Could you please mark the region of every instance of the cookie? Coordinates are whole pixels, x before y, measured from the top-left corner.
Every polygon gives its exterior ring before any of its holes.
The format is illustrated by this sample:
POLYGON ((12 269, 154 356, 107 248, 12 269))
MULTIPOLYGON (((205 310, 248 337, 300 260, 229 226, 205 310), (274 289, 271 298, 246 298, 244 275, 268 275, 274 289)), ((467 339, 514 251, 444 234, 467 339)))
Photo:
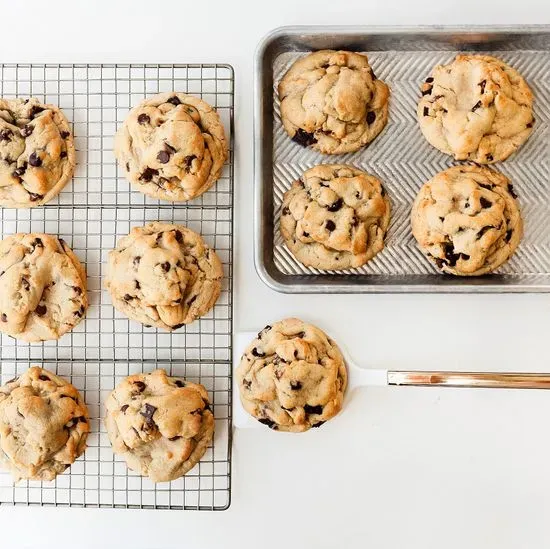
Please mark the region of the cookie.
POLYGON ((248 347, 243 355, 237 371, 237 379, 242 404, 246 411, 259 421, 272 429, 281 431, 302 432, 314 427, 319 427, 338 413, 341 409, 347 382, 347 372, 343 356, 336 344, 320 329, 295 318, 288 318, 265 327, 248 347))
POLYGON ((169 376, 161 369, 148 374, 138 374, 127 377, 111 392, 106 401, 106 413, 105 422, 108 435, 115 453, 122 456, 130 469, 150 478, 154 482, 162 482, 176 479, 184 475, 197 464, 206 451, 213 437, 214 429, 214 419, 206 389, 202 385, 169 376))
POLYGON ((0 206, 14 208, 29 208, 45 204, 57 195, 72 177, 75 165, 75 151, 72 135, 68 121, 60 109, 54 105, 44 104, 35 99, 8 99, 0 98, 0 206))
POLYGON ((216 111, 205 101, 184 93, 170 92, 156 95, 147 99, 131 110, 115 137, 115 154, 126 177, 138 190, 154 198, 172 201, 186 201, 199 196, 211 187, 220 176, 224 164, 228 156, 228 147, 222 122, 216 111))
POLYGON ((50 235, 34 233, 29 234, 19 233, 0 240, 0 331, 18 339, 30 342, 54 340, 71 330, 79 323, 85 314, 88 304, 86 285, 86 274, 83 267, 73 252, 63 240, 50 235))
POLYGON ((435 67, 431 75, 422 86, 422 96, 418 104, 417 115, 422 132, 429 143, 444 153, 452 155, 458 160, 470 160, 480 164, 489 164, 506 159, 524 143, 532 132, 534 122, 533 113, 533 95, 528 85, 518 72, 499 59, 484 55, 458 55, 451 64, 435 67))
POLYGON ((324 154, 342 154, 356 151, 371 142, 385 127, 388 116, 389 88, 385 83, 377 79, 365 55, 344 51, 322 50, 310 54, 296 61, 280 81, 278 88, 282 123, 289 136, 296 142, 305 147, 310 147, 324 154))
POLYGON ((184 226, 158 222, 154 222, 142 227, 134 227, 129 235, 119 240, 116 249, 109 253, 108 270, 105 284, 111 296, 114 307, 130 318, 148 326, 154 326, 168 330, 174 330, 192 322, 207 313, 214 305, 220 295, 223 272, 221 261, 213 250, 206 245, 201 236, 184 226))
POLYGON ((466 165, 453 167, 440 173, 423 185, 414 202, 411 217, 413 234, 423 252, 445 273, 464 276, 480 275, 492 272, 509 259, 516 249, 523 235, 523 224, 513 187, 505 176, 498 172, 482 166, 466 165))
POLYGON ((12 474, 15 482, 21 479, 49 481, 67 469, 85 450, 87 437, 90 430, 88 410, 80 394, 74 386, 64 379, 55 375, 47 370, 37 367, 32 367, 23 374, 0 387, 0 466, 12 474))
POLYGON ((288 247, 295 257, 304 265, 326 270, 345 269, 362 266, 384 247, 384 238, 390 221, 390 203, 381 182, 376 178, 351 166, 341 165, 318 165, 306 171, 300 179, 284 194, 280 222, 281 233, 288 247))

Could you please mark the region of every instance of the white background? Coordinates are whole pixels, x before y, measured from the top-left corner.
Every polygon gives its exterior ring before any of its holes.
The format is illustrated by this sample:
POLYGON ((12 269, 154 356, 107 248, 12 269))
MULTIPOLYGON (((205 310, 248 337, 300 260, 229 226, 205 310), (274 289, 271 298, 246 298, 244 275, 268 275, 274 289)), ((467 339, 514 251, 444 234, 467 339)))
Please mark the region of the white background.
MULTIPOLYGON (((0 508, 0 547, 159 548, 342 548, 362 546, 407 549, 541 548, 550 546, 550 429, 550 392, 376 388, 348 395, 344 412, 321 429, 300 435, 277 434, 263 428, 235 431, 232 506, 225 512, 124 511, 81 509, 0 508)), ((1 10, 0 61, 103 62, 225 62, 233 64, 236 74, 237 193, 236 330, 253 330, 285 316, 297 315, 319 324, 347 348, 356 361, 378 367, 452 369, 550 370, 548 358, 550 295, 436 296, 283 296, 270 291, 256 276, 252 258, 252 111, 253 53, 260 38, 274 27, 295 24, 499 24, 550 23, 550 5, 547 0, 370 0, 184 1, 79 0, 63 1, 3 0, 1 10)))

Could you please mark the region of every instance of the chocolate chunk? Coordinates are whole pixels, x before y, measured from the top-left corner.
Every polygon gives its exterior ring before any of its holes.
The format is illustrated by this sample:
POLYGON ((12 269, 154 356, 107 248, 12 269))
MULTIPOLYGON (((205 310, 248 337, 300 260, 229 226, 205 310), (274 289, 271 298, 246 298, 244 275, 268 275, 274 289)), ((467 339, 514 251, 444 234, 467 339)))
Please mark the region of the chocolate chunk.
POLYGON ((181 436, 175 436, 168 439, 171 441, 175 441, 182 438, 181 436))
POLYGON ((443 259, 441 258, 434 258, 435 264, 436 262, 437 267, 441 269, 446 263, 447 262, 443 259))
POLYGON ((252 355, 256 357, 264 357, 265 355, 265 353, 257 349, 259 348, 255 347, 254 347, 251 352, 252 355))
POLYGON ((144 391, 146 387, 146 385, 144 382, 140 381, 134 381, 133 383, 136 387, 136 388, 140 393, 144 391))
POLYGON ((512 236, 513 231, 511 230, 513 229, 508 229, 505 236, 505 242, 509 242, 512 236))
POLYGON ((174 382, 176 386, 181 387, 185 387, 185 383, 182 380, 176 379, 174 382))
POLYGON ((41 159, 36 152, 33 152, 29 157, 28 162, 31 166, 35 167, 39 167, 43 164, 41 159))
POLYGON ((317 428, 321 426, 325 423, 325 421, 321 421, 319 422, 318 422, 314 424, 312 424, 312 428, 317 428))
POLYGON ((272 328, 270 325, 266 325, 264 329, 259 332, 258 333, 257 335, 258 339, 261 339, 264 334, 264 333, 268 332, 272 328))
POLYGON ((80 295, 82 294, 82 290, 81 288, 77 286, 73 286, 72 288, 76 295, 80 295))
POLYGON ((161 267, 164 272, 169 272, 171 268, 171 264, 169 262, 165 262, 161 264, 161 267))
POLYGON ((429 108, 425 106, 423 110, 423 116, 428 116, 429 114, 429 108))
POLYGON ((32 133, 34 129, 34 127, 30 125, 26 125, 20 130, 21 136, 25 138, 30 136, 32 133))
POLYGON ((514 188, 512 184, 508 184, 508 190, 511 195, 514 199, 518 198, 517 194, 514 192, 514 188))
POLYGON ((186 324, 183 323, 179 323, 181 324, 177 324, 172 326, 172 330, 177 330, 181 328, 186 324))
POLYGON ((87 418, 83 416, 80 416, 77 418, 79 422, 83 423, 87 423, 87 418))
POLYGON ((44 111, 45 109, 42 107, 35 105, 34 104, 31 108, 30 115, 31 120, 33 118, 38 114, 44 111))
POLYGON ((429 95, 432 93, 432 87, 430 87, 422 91, 422 96, 429 95))
POLYGON ((298 390, 302 389, 303 386, 301 382, 297 381, 296 382, 292 381, 290 383, 291 390, 298 390))
POLYGON ((134 299, 134 297, 129 294, 125 294, 123 298, 126 302, 130 301, 134 299))
POLYGON ((157 234, 155 238, 155 242, 157 246, 159 246, 162 240, 164 232, 162 231, 158 233, 157 234))
POLYGON ((27 168, 27 164, 25 161, 21 166, 15 169, 13 173, 14 176, 19 177, 23 176, 27 168))
POLYGON ((480 86, 481 90, 480 90, 482 94, 484 93, 486 84, 486 80, 482 80, 478 85, 480 86))
POLYGON ((282 211, 282 215, 289 215, 290 213, 290 209, 288 207, 284 207, 282 211))
POLYGON ((8 321, 7 316, 5 313, 2 313, 1 317, 0 317, 2 322, 6 322, 8 321))
POLYGON ((60 154, 60 158, 64 158, 67 157, 67 153, 66 151, 62 151, 60 154))
POLYGON ((138 117, 137 119, 138 123, 142 125, 150 123, 150 118, 147 114, 143 113, 141 113, 138 117))
POLYGON ((134 280, 135 288, 137 290, 141 289, 141 286, 138 280, 134 280))
POLYGON ((189 155, 183 158, 183 166, 186 172, 190 172, 192 164, 192 161, 197 158, 195 155, 189 155))
POLYGON ((252 382, 252 381, 244 379, 243 380, 242 384, 246 389, 250 390, 252 382))
POLYGON ((24 290, 28 291, 30 289, 30 285, 29 280, 23 277, 21 280, 21 283, 24 290))
POLYGON ((425 82, 428 83, 433 83, 434 79, 433 77, 429 77, 427 78, 426 78, 425 82))
POLYGON ((61 131, 61 133, 60 134, 63 139, 66 139, 70 136, 70 132, 66 131, 61 131))
POLYGON ((141 258, 141 256, 137 256, 133 258, 133 265, 136 269, 139 266, 141 258))
POLYGON ((481 107, 481 101, 479 101, 472 107, 471 111, 474 112, 479 108, 481 107))
POLYGON ((479 240, 488 230, 496 228, 492 226, 483 226, 478 232, 476 236, 476 240, 479 240))
POLYGON ((46 381, 50 381, 50 378, 47 376, 43 374, 42 373, 39 377, 39 380, 46 381))
POLYGON ((313 134, 314 133, 309 133, 300 128, 298 128, 296 132, 292 138, 293 141, 299 144, 304 147, 310 146, 318 141, 313 134))
POLYGON ((532 121, 526 124, 527 129, 528 128, 532 128, 534 124, 534 120, 532 120, 532 121))
POLYGON ((486 157, 486 160, 489 162, 493 161, 493 156, 492 154, 488 154, 486 157))
POLYGON ((47 312, 47 308, 45 305, 41 305, 41 304, 37 306, 35 310, 36 314, 41 317, 45 315, 47 312))
POLYGON ((485 184, 479 183, 478 185, 483 188, 488 190, 492 190, 494 187, 494 185, 492 184, 485 184))
POLYGON ((303 234, 303 235, 305 238, 309 238, 310 236, 310 234, 309 233, 304 231, 303 234))
POLYGON ((323 406, 321 405, 312 406, 308 404, 304 405, 304 411, 308 414, 322 414, 323 410, 323 406))
POLYGON ((183 239, 183 236, 181 231, 180 230, 176 230, 175 233, 175 238, 178 243, 182 243, 183 239))
POLYGON ((374 122, 376 118, 376 113, 373 111, 369 111, 368 113, 367 111, 366 120, 367 124, 371 125, 370 124, 374 123, 374 122))
POLYGON ((146 403, 144 409, 140 410, 140 415, 141 415, 146 419, 147 423, 151 424, 155 423, 153 421, 153 416, 157 409, 156 407, 148 403, 146 403))
POLYGON ((28 192, 30 201, 33 202, 39 200, 43 198, 43 195, 38 194, 30 192, 28 192))
POLYGON ((278 427, 276 423, 271 420, 267 418, 258 418, 258 421, 263 424, 274 430, 277 430, 278 427))
POLYGON ((158 170, 147 167, 140 176, 139 179, 146 182, 150 182, 155 175, 158 175, 158 170))
POLYGON ((33 249, 37 247, 42 248, 44 247, 43 244, 42 240, 39 238, 35 238, 35 239, 32 244, 33 248, 33 249))
POLYGON ((163 150, 157 154, 157 159, 161 164, 165 164, 169 162, 170 158, 170 154, 167 151, 163 150))
POLYGON ((343 199, 341 198, 340 197, 337 201, 327 207, 328 211, 331 212, 335 212, 341 209, 343 205, 343 199))
POLYGON ((330 232, 334 231, 336 229, 336 225, 335 224, 332 220, 328 220, 325 225, 326 229, 330 232))
POLYGON ((167 100, 167 102, 172 104, 172 105, 176 106, 181 104, 181 100, 176 96, 173 96, 167 100))
POLYGON ((488 200, 483 197, 480 197, 480 203, 483 209, 484 208, 489 208, 492 206, 492 202, 488 200))
POLYGON ((126 166, 126 171, 130 171, 130 167, 129 162, 126 162, 125 168, 126 166))
POLYGON ((13 134, 12 130, 8 129, 4 129, 0 131, 0 141, 11 141, 11 136, 12 138, 13 134))
POLYGON ((469 202, 465 202, 464 208, 466 209, 470 207, 470 206, 469 202))
POLYGON ((446 243, 444 249, 445 257, 449 266, 453 267, 457 264, 456 263, 460 258, 460 254, 455 254, 454 251, 454 245, 451 243, 446 243))

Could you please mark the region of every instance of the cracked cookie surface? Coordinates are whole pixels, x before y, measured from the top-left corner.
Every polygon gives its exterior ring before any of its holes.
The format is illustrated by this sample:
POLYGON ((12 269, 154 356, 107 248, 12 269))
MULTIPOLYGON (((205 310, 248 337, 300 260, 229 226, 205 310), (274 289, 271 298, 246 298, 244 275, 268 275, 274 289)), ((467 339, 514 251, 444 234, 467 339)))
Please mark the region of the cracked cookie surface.
POLYGON ((207 391, 202 385, 189 382, 182 379, 168 376, 164 370, 157 370, 148 374, 138 374, 127 377, 113 390, 107 399, 105 424, 114 452, 124 458, 129 468, 149 477, 154 482, 161 482, 173 480, 184 475, 199 461, 206 451, 213 437, 214 429, 214 417, 210 407, 207 391))
POLYGON ((297 432, 305 431, 313 427, 320 427, 323 423, 332 418, 341 410, 344 394, 347 384, 347 372, 344 359, 337 345, 321 329, 295 318, 288 318, 265 327, 245 351, 237 371, 237 379, 242 404, 246 411, 262 423, 275 430, 297 432))
POLYGON ((519 148, 531 134, 534 123, 533 112, 533 95, 528 85, 517 71, 499 59, 484 55, 458 55, 454 61, 447 65, 435 67, 431 75, 422 86, 422 96, 418 104, 417 115, 422 132, 429 143, 446 154, 452 155, 458 160, 470 160, 480 164, 488 164, 504 160, 519 148))
POLYGON ((41 103, 36 99, 8 99, 0 98, 0 205, 5 207, 20 208, 28 208, 44 204, 56 196, 72 177, 75 165, 75 152, 72 135, 68 121, 60 109, 54 105, 41 103))
POLYGON ((377 178, 351 166, 326 164, 313 167, 305 172, 300 180, 296 181, 283 197, 280 226, 282 235, 289 249, 302 264, 319 269, 334 270, 361 266, 378 253, 384 246, 384 238, 390 221, 390 203, 381 182, 377 178))
POLYGON ((492 272, 509 259, 518 246, 523 234, 523 224, 513 187, 505 176, 498 172, 481 166, 466 165, 453 167, 440 173, 423 185, 413 204, 411 219, 413 234, 423 252, 445 273, 465 276, 480 275, 492 272))
POLYGON ((375 76, 365 55, 344 51, 322 50, 310 54, 296 61, 283 77, 278 86, 282 123, 289 136, 296 142, 305 147, 309 146, 314 149, 326 154, 341 154, 356 151, 371 142, 385 127, 388 116, 389 87, 375 76))
POLYGON ((48 481, 53 479, 68 468, 85 450, 87 436, 90 430, 88 410, 80 394, 74 386, 64 379, 44 369, 37 367, 31 367, 23 374, 0 387, 0 465, 12 473, 15 482, 21 479, 28 479, 48 481))
POLYGON ((187 94, 176 92, 167 92, 150 97, 131 110, 115 137, 115 154, 126 177, 138 190, 154 198, 171 201, 186 201, 199 196, 211 187, 220 176, 229 152, 223 125, 217 112, 205 101, 187 94))
POLYGON ((129 235, 120 239, 115 250, 110 252, 106 285, 115 307, 131 319, 167 330, 174 330, 192 322, 207 313, 214 305, 220 295, 223 272, 221 261, 213 250, 207 246, 201 236, 184 226, 158 222, 154 222, 142 227, 133 228, 129 235))
POLYGON ((57 339, 77 325, 85 314, 88 304, 86 285, 86 274, 83 267, 73 252, 63 240, 50 235, 34 233, 29 234, 19 233, 0 240, 0 331, 21 340, 32 342, 57 339))

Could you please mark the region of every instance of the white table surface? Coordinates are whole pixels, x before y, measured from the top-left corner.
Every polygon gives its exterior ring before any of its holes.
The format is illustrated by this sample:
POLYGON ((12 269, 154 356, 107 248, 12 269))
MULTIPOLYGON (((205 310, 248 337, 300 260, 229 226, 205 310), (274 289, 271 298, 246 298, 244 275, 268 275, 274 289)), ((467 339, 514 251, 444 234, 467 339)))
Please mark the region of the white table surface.
MULTIPOLYGON (((266 429, 237 430, 234 437, 232 506, 225 512, 132 511, 46 508, 0 508, 0 547, 157 548, 299 548, 358 547, 418 549, 537 548, 550 545, 550 438, 549 434, 550 392, 378 388, 359 391, 348 398, 343 414, 320 429, 301 435, 276 434, 266 429)), ((235 329, 248 331, 285 316, 298 315, 315 322, 344 344, 357 361, 381 367, 550 370, 548 347, 550 295, 425 296, 293 296, 276 294, 263 285, 255 273, 252 257, 252 69, 254 48, 262 36, 277 26, 295 24, 497 24, 550 23, 549 0, 370 0, 184 1, 79 0, 63 1, 5 0, 1 13, 0 61, 42 61, 229 62, 236 71, 237 196, 235 329)))

